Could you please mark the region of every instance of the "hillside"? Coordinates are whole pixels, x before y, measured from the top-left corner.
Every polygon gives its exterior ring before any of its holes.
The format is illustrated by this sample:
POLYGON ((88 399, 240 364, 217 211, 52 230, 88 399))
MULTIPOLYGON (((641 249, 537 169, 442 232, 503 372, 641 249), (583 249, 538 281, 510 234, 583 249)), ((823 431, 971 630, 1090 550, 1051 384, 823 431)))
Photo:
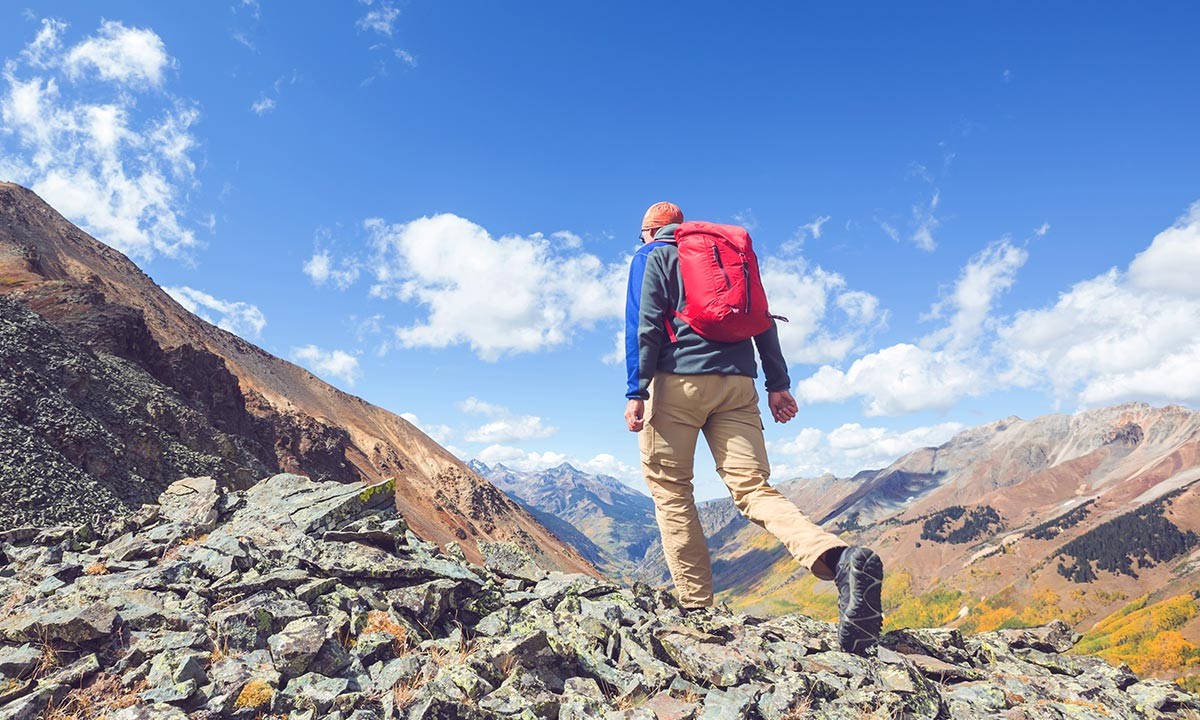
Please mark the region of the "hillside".
POLYGON ((1194 718, 1200 699, 1159 680, 1142 680, 1099 659, 1064 655, 1081 638, 1060 621, 1033 629, 970 634, 939 630, 908 630, 886 633, 876 653, 861 657, 836 650, 835 626, 799 615, 764 620, 720 609, 684 612, 671 595, 642 585, 623 589, 589 575, 548 572, 512 543, 482 544, 486 566, 471 565, 414 536, 392 509, 391 483, 347 485, 279 474, 232 493, 210 477, 174 482, 147 511, 101 537, 88 525, 0 532, 0 595, 12 598, 0 608, 0 719, 23 720, 47 717, 89 720, 295 718, 342 720, 530 718, 724 718, 743 720, 898 718, 937 720, 1005 717, 1194 718))
MULTIPOLYGON (((1144 624, 1140 632, 1103 645, 1114 656, 1148 658, 1144 665, 1167 677, 1195 676, 1200 656, 1200 606, 1192 596, 1200 590, 1200 422, 1200 413, 1176 406, 1158 408, 1132 403, 1067 415, 1051 415, 1028 420, 1009 418, 964 431, 939 447, 916 450, 883 469, 862 471, 849 478, 823 477, 777 483, 780 490, 814 518, 849 541, 868 544, 879 551, 889 572, 885 588, 886 627, 943 625, 986 630, 1032 624, 1061 616, 1085 633, 1134 604, 1169 620, 1144 624), (1175 660, 1151 661, 1165 641, 1173 643, 1175 660)), ((827 619, 837 617, 834 587, 802 571, 775 539, 740 516, 729 499, 702 503, 700 510, 711 550, 718 598, 738 608, 770 614, 800 611, 827 619)), ((641 577, 652 583, 670 582, 659 544, 654 544, 640 568, 641 577)))
POLYGON ((490 467, 477 461, 470 461, 469 466, 539 517, 544 515, 556 518, 568 526, 561 529, 547 525, 611 576, 629 576, 644 559, 649 548, 657 541, 658 532, 652 499, 615 478, 585 473, 567 463, 541 471, 525 472, 512 470, 500 464, 490 467))
POLYGON ((41 317, 33 321, 6 302, 4 313, 15 335, 5 337, 5 362, 23 375, 7 374, 0 404, 0 431, 6 432, 7 463, 0 467, 0 516, 79 521, 97 514, 128 514, 171 482, 191 473, 220 471, 221 480, 239 488, 270 471, 298 472, 318 479, 377 482, 394 477, 397 508, 420 537, 441 544, 460 542, 469 558, 479 560, 479 540, 511 540, 552 566, 565 570, 594 572, 588 562, 500 492, 402 418, 330 386, 302 368, 278 358, 186 311, 123 255, 82 232, 27 189, 0 182, 0 293, 41 317), (15 461, 26 451, 46 454, 59 470, 47 477, 27 471, 33 455, 15 461), (127 476, 127 487, 114 492, 64 494, 68 487, 111 486, 117 476, 127 476), (133 413, 129 417, 110 420, 92 414, 116 406, 133 413), (21 385, 26 373, 39 389, 32 395, 21 385), (58 404, 54 413, 37 404, 42 396, 58 404), (23 497, 50 497, 49 503, 16 502, 23 497), (50 415, 67 411, 56 427, 50 415), (49 343, 44 357, 40 337, 49 343))

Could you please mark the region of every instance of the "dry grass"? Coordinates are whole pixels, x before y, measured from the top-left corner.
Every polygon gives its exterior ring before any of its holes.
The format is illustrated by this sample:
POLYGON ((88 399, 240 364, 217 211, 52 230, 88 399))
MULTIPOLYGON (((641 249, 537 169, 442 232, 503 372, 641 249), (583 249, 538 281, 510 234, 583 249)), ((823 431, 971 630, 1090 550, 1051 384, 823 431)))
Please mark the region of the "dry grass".
POLYGON ((101 671, 88 685, 70 690, 59 703, 49 706, 41 717, 45 720, 104 720, 110 713, 135 705, 139 699, 138 694, 147 688, 147 682, 143 680, 128 688, 123 687, 119 676, 101 671))
POLYGON ((11 594, 0 607, 0 618, 6 618, 13 614, 14 609, 25 601, 29 592, 28 585, 14 590, 11 594))
POLYGON ((239 709, 246 708, 256 709, 269 705, 275 693, 274 689, 264 681, 259 679, 250 679, 242 689, 235 701, 234 706, 239 709))
POLYGON ((407 629, 395 622, 387 612, 381 611, 369 611, 367 617, 367 622, 359 634, 376 633, 384 633, 393 636, 392 642, 394 654, 398 656, 405 654, 410 648, 410 640, 407 629))
POLYGON ((614 707, 619 711, 629 710, 644 705, 648 699, 646 695, 639 693, 632 693, 612 700, 614 707))
POLYGON ((806 697, 801 700, 790 707, 781 715, 781 720, 801 720, 809 717, 812 709, 812 697, 806 697))
POLYGON ((108 573, 107 565, 102 561, 88 565, 83 571, 85 575, 94 576, 104 575, 108 573))

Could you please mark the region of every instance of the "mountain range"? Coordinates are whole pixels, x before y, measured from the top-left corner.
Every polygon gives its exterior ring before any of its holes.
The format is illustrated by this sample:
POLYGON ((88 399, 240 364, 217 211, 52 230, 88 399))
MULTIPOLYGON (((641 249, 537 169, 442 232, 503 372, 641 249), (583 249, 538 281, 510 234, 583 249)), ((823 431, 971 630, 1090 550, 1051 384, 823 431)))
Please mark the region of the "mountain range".
POLYGON ((480 561, 477 540, 511 540, 551 568, 595 573, 593 566, 510 499, 403 418, 331 386, 300 367, 279 358, 189 312, 122 254, 87 235, 26 188, 0 181, 0 361, 7 369, 0 383, 0 525, 53 524, 126 516, 152 500, 171 482, 191 475, 210 474, 239 489, 272 472, 301 472, 318 480, 377 482, 394 478, 397 507, 420 537, 442 545, 457 541, 469 559, 480 561))
MULTIPOLYGON (((1090 647, 1115 659, 1183 675, 1200 655, 1200 506, 1200 413, 1181 407, 1131 403, 1073 414, 1054 414, 1027 420, 1011 417, 963 431, 940 446, 915 450, 886 467, 841 478, 831 475, 779 482, 778 488, 817 521, 851 542, 874 546, 889 569, 884 591, 889 627, 942 626, 989 631, 1065 618, 1081 631, 1094 633, 1090 647), (1118 642, 1108 636, 1120 618, 1138 623, 1142 630, 1120 629, 1118 642), (1174 658, 1162 659, 1163 648, 1184 648, 1174 658)), ((670 583, 649 498, 614 478, 590 475, 568 465, 526 472, 474 462, 470 466, 510 495, 608 574, 664 586, 670 583)), ((824 619, 836 618, 835 589, 798 566, 774 538, 741 516, 729 498, 700 503, 700 515, 709 544, 719 599, 735 608, 770 615, 800 611, 824 619)))

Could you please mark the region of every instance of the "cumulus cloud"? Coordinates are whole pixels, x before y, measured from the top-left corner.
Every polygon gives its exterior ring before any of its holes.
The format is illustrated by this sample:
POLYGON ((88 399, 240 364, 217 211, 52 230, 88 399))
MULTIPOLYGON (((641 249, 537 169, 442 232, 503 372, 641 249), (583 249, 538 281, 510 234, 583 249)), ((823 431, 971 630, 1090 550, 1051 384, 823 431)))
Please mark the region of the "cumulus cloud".
POLYGON ((118 21, 102 21, 98 34, 86 39, 68 50, 63 58, 63 65, 68 77, 75 79, 94 72, 100 80, 137 86, 160 87, 163 83, 165 70, 173 65, 173 61, 167 53, 163 41, 154 31, 144 28, 128 28, 118 21))
POLYGON ((96 35, 67 48, 62 40, 68 25, 46 19, 33 41, 15 58, 4 63, 0 105, 0 175, 32 188, 63 214, 102 241, 139 260, 160 256, 183 257, 198 244, 193 230, 183 218, 186 194, 196 183, 192 155, 197 143, 192 129, 200 114, 193 104, 165 92, 165 70, 174 65, 159 37, 150 29, 128 28, 118 22, 105 21, 96 35))
MULTIPOLYGON (((1028 251, 1006 239, 989 245, 963 268, 953 290, 936 302, 924 319, 943 321, 941 326, 915 342, 897 344, 856 358, 846 370, 827 364, 797 385, 797 398, 805 402, 834 402, 861 397, 868 415, 893 415, 922 410, 950 408, 962 398, 1014 387, 1051 391, 1058 403, 1086 407, 1131 400, 1191 403, 1200 401, 1200 293, 1193 278, 1200 277, 1200 206, 1198 202, 1133 258, 1125 271, 1117 268, 1074 284, 1049 305, 1021 310, 1007 317, 996 314, 997 300, 1015 284, 1017 272, 1028 259, 1028 251)), ((1033 235, 1043 237, 1049 228, 1044 223, 1033 235)))
POLYGON ((859 471, 886 467, 904 455, 920 448, 940 446, 965 427, 953 421, 936 425, 918 427, 904 432, 881 427, 865 427, 857 423, 848 423, 828 432, 812 427, 802 428, 793 439, 770 443, 771 453, 787 456, 788 460, 776 469, 787 471, 772 473, 779 478, 804 476, 811 477, 829 472, 841 477, 850 476, 859 471))
POLYGON ((801 225, 796 234, 796 239, 801 241, 808 238, 819 239, 822 237, 822 227, 832 218, 828 215, 815 218, 812 222, 801 225))
POLYGON ((1051 306, 1019 312, 999 333, 1009 365, 1002 377, 1019 387, 1047 387, 1061 400, 1074 401, 1085 406, 1132 400, 1195 402, 1200 398, 1200 294, 1193 279, 1200 276, 1200 206, 1199 202, 1173 225, 1156 236, 1149 247, 1134 258, 1125 272, 1115 268, 1094 278, 1075 284, 1051 306))
POLYGON ((360 273, 358 266, 353 260, 344 258, 338 261, 326 250, 322 250, 315 253, 309 260, 304 263, 303 270, 311 279, 315 285, 321 286, 330 281, 340 289, 344 290, 350 287, 358 280, 360 273))
POLYGON ((839 402, 855 397, 862 398, 865 412, 870 416, 903 414, 920 410, 949 408, 963 397, 980 394, 995 386, 989 366, 991 361, 980 341, 995 323, 990 314, 998 298, 1012 286, 1017 271, 1027 259, 1027 252, 1004 239, 988 246, 967 263, 950 293, 933 306, 926 317, 946 320, 946 324, 915 343, 901 343, 858 357, 844 370, 828 364, 796 385, 796 398, 803 402, 839 402))
POLYGON ((481 401, 471 396, 457 405, 465 413, 489 416, 492 420, 477 428, 467 431, 463 437, 466 442, 493 443, 517 442, 548 437, 554 434, 558 428, 546 425, 539 416, 513 414, 505 407, 481 401))
POLYGON ((595 256, 553 243, 543 235, 493 237, 486 229, 454 214, 443 214, 393 226, 375 218, 364 223, 371 237, 373 257, 369 265, 374 277, 372 296, 397 298, 424 307, 428 315, 411 326, 396 328, 396 339, 402 346, 441 348, 465 343, 483 360, 494 361, 506 354, 532 352, 563 345, 578 331, 622 317, 627 264, 603 262, 595 256))
POLYGON ((812 364, 839 361, 863 343, 870 333, 886 324, 887 314, 879 309, 878 299, 868 293, 846 289, 846 282, 839 274, 828 272, 819 267, 811 267, 802 257, 785 258, 764 258, 760 264, 760 272, 769 300, 771 312, 788 318, 789 322, 778 323, 781 346, 788 362, 812 364))
POLYGON ((265 317, 257 306, 241 301, 230 301, 222 300, 202 291, 185 286, 178 287, 165 287, 164 290, 184 308, 208 322, 240 336, 253 339, 259 338, 267 323, 265 317))
POLYGON ((293 348, 291 354, 292 360, 305 367, 317 375, 326 378, 335 378, 343 380, 347 385, 353 386, 360 376, 360 370, 358 360, 355 356, 341 350, 326 350, 314 345, 310 344, 302 347, 293 348))

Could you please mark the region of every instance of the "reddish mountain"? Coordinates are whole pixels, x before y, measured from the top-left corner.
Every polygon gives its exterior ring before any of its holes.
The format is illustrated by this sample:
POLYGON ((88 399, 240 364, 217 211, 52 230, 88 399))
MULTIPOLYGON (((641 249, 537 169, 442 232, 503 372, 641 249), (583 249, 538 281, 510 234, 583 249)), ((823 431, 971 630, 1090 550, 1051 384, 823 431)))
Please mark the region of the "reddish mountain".
MULTIPOLYGON (((41 383, 65 383, 41 391, 62 399, 62 407, 85 418, 98 413, 97 404, 143 412, 147 402, 163 404, 157 422, 154 411, 131 429, 124 418, 94 418, 92 435, 76 439, 73 427, 92 427, 85 420, 62 429, 43 416, 36 424, 21 415, 36 415, 37 396, 9 408, 8 438, 46 448, 77 486, 88 478, 103 478, 111 490, 118 470, 149 486, 134 499, 179 478, 164 475, 197 467, 217 467, 229 483, 243 486, 272 471, 290 471, 324 479, 377 481, 395 477, 397 508, 417 534, 439 544, 458 540, 469 558, 479 560, 475 540, 513 540, 549 565, 569 571, 595 572, 590 564, 499 491, 404 419, 325 383, 307 371, 201 319, 184 309, 125 256, 82 232, 25 187, 0 182, 0 293, 35 313, 41 320, 12 315, 10 326, 57 348, 56 366, 81 368, 82 378, 44 377, 34 361, 38 348, 23 347, 9 351, 26 359, 21 370, 41 383), (28 438, 20 438, 21 428, 41 428, 28 438), (151 394, 147 383, 162 386, 151 394)), ((1 483, 10 490, 35 481, 10 464, 0 464, 1 483)), ((76 516, 88 508, 72 508, 76 516)))

